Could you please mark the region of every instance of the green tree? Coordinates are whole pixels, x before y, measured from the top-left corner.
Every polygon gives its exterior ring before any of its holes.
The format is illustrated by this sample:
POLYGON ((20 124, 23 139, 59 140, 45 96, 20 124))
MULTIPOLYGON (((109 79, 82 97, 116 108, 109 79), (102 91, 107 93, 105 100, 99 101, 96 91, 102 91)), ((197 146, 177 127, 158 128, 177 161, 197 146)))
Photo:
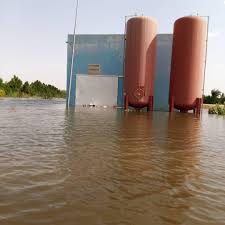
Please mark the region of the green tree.
POLYGON ((2 79, 0 77, 0 90, 4 90, 0 92, 2 96, 3 95, 14 97, 31 96, 35 96, 45 98, 55 98, 53 97, 60 98, 64 98, 66 97, 66 93, 51 85, 47 85, 37 80, 34 82, 30 84, 27 82, 23 83, 18 77, 14 75, 12 79, 8 82, 4 83, 2 79))
POLYGON ((4 85, 3 81, 0 77, 0 87, 1 89, 4 85))
POLYGON ((224 104, 225 102, 225 97, 224 93, 221 92, 221 91, 217 89, 214 89, 211 91, 211 95, 205 96, 204 97, 204 103, 207 104, 224 104))
POLYGON ((12 79, 7 83, 12 92, 19 92, 22 86, 22 82, 18 77, 14 75, 12 79))
POLYGON ((10 87, 7 82, 5 83, 4 84, 4 88, 6 95, 7 96, 11 96, 12 95, 12 91, 10 87))
POLYGON ((31 83, 30 88, 31 95, 36 96, 42 96, 42 95, 44 91, 44 87, 45 85, 38 80, 34 81, 36 82, 31 83))
POLYGON ((23 85, 21 89, 21 93, 22 92, 26 94, 29 94, 30 92, 30 87, 29 82, 26 81, 23 85))
POLYGON ((218 99, 221 95, 221 91, 220 91, 217 89, 213 89, 211 92, 211 96, 216 99, 217 97, 218 99))
POLYGON ((220 104, 225 104, 225 96, 223 92, 220 98, 220 104))
POLYGON ((211 96, 209 94, 208 96, 204 96, 204 104, 213 104, 212 100, 213 100, 211 96))

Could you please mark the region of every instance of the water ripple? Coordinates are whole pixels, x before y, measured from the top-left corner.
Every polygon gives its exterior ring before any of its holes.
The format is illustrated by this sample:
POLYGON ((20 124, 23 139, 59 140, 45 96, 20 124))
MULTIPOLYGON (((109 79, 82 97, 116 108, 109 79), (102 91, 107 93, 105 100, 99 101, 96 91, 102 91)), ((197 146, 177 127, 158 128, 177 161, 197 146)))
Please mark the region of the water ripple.
POLYGON ((65 109, 65 102, 60 100, 5 99, 0 101, 0 128, 1 132, 0 139, 0 224, 7 225, 30 225, 34 224, 57 225, 87 225, 125 225, 137 224, 142 225, 165 225, 173 224, 186 225, 225 224, 225 166, 224 162, 225 154, 224 147, 225 120, 221 117, 208 116, 205 112, 200 120, 192 115, 160 113, 147 114, 143 113, 124 113, 120 111, 105 109, 65 109))

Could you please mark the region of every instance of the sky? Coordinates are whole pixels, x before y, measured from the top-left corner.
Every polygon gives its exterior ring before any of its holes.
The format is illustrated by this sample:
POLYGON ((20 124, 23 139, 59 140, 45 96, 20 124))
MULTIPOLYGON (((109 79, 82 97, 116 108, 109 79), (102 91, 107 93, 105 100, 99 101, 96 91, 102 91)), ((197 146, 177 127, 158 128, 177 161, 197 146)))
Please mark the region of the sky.
MULTIPOLYGON (((67 49, 66 42, 68 33, 73 33, 75 6, 75 0, 0 0, 0 77, 7 81, 15 74, 19 76, 22 80, 31 82, 37 80, 52 84, 61 89, 65 89, 66 85, 66 65, 67 61, 66 54, 67 49)), ((207 95, 214 88, 219 89, 225 93, 225 0, 80 0, 78 14, 77 34, 90 34, 115 33, 119 34, 124 32, 124 18, 126 15, 141 14, 155 17, 158 22, 158 33, 172 33, 175 20, 185 15, 197 14, 210 17, 208 52, 205 92, 207 95)))

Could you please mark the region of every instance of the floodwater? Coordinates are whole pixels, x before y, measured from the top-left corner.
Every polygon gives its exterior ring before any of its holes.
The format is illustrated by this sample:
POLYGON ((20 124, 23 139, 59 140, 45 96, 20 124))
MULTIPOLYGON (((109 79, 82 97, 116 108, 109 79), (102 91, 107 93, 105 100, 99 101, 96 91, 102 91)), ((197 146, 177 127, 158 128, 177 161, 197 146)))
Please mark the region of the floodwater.
POLYGON ((174 225, 215 225, 225 224, 225 117, 220 117, 209 115, 205 111, 200 119, 188 114, 173 113, 170 117, 168 113, 156 112, 152 114, 134 112, 125 114, 120 111, 105 109, 87 108, 66 110, 64 101, 58 100, 28 100, 2 99, 0 105, 0 225, 7 225, 174 225))

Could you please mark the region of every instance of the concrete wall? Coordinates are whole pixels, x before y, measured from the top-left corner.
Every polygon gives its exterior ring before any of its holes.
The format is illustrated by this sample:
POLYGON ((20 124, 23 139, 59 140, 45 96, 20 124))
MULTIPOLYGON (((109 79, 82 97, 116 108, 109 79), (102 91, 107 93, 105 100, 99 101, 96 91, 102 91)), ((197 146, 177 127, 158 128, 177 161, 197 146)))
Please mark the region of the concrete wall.
MULTIPOLYGON (((117 104, 122 107, 123 101, 123 68, 124 46, 124 35, 77 35, 76 38, 75 65, 74 63, 72 82, 71 97, 70 104, 75 106, 76 80, 76 74, 88 74, 88 64, 101 64, 101 74, 114 75, 119 76, 118 83, 118 95, 117 104)), ((155 88, 155 110, 168 111, 168 97, 169 89, 170 71, 172 40, 172 34, 159 34, 157 42, 157 63, 156 67, 155 88)), ((67 63, 67 92, 69 88, 69 79, 71 64, 73 35, 69 35, 68 38, 67 63)))

